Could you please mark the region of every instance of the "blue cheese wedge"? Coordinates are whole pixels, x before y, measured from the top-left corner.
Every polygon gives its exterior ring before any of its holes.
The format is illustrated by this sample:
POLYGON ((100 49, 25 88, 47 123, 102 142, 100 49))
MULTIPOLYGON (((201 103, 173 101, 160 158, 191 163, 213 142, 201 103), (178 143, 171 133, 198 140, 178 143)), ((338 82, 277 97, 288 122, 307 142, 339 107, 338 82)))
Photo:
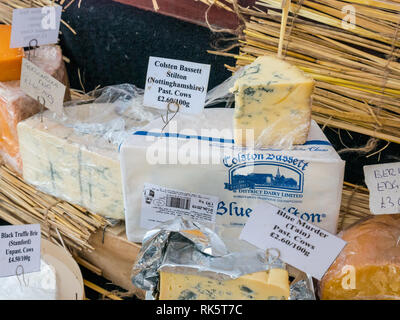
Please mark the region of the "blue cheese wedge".
POLYGON ((302 144, 306 142, 311 121, 311 97, 314 85, 313 79, 307 76, 296 67, 282 60, 272 56, 261 56, 249 65, 244 72, 238 79, 231 90, 235 94, 234 133, 235 144, 250 147, 289 147, 296 144, 302 144))
POLYGON ((268 271, 262 271, 242 276, 236 279, 221 281, 205 276, 180 273, 160 272, 160 292, 159 299, 162 300, 268 300, 272 299, 285 300, 290 296, 288 271, 281 269, 272 269, 268 271))

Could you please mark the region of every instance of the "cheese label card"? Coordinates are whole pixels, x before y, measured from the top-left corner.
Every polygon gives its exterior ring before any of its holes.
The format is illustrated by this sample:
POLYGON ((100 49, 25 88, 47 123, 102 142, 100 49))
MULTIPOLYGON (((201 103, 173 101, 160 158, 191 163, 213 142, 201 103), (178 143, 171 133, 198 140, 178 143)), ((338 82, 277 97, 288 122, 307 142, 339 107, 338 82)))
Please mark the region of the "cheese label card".
POLYGON ((49 44, 54 44, 58 42, 61 17, 62 7, 58 5, 48 6, 37 8, 29 8, 13 9, 12 28, 10 46, 11 48, 15 48, 44 45, 49 44))
POLYGON ((364 166, 365 181, 370 193, 369 199, 370 209, 373 214, 393 214, 400 213, 400 192, 399 188, 400 184, 400 161, 395 163, 391 163, 372 165, 364 166))
POLYGON ((148 66, 144 98, 144 105, 150 107, 155 107, 161 109, 170 110, 171 116, 176 112, 179 104, 179 112, 190 113, 200 113, 204 108, 210 71, 210 65, 196 63, 177 60, 154 57, 150 57, 148 66))
POLYGON ((0 226, 0 277, 5 277, 25 274, 40 271, 41 241, 41 233, 39 224, 34 224, 30 225, 22 225, 0 226))
POLYGON ((48 109, 58 114, 62 114, 64 97, 65 96, 66 86, 28 60, 24 58, 22 64, 20 87, 27 95, 43 104, 48 109))
POLYGON ((218 200, 218 197, 181 191, 165 188, 155 185, 145 183, 142 198, 141 221, 141 227, 147 229, 151 229, 164 222, 180 216, 199 222, 211 229, 214 229, 218 200))
POLYGON ((346 244, 346 242, 322 229, 311 224, 297 217, 293 214, 285 212, 266 202, 256 207, 253 213, 247 222, 241 233, 240 238, 254 245, 263 250, 270 249, 277 249, 280 254, 280 258, 285 262, 303 271, 320 280, 346 244))

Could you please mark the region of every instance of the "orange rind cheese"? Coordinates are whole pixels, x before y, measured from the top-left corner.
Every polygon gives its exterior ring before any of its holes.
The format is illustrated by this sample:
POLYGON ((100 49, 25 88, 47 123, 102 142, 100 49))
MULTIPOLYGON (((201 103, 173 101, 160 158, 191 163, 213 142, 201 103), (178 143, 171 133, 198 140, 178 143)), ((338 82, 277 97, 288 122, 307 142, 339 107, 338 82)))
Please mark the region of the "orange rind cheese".
POLYGON ((326 300, 359 300, 363 299, 374 300, 393 299, 400 300, 400 214, 394 215, 380 215, 374 216, 368 220, 362 221, 346 230, 342 234, 342 238, 348 243, 324 276, 320 284, 320 298, 326 300))
POLYGON ((11 81, 20 79, 21 72, 22 58, 24 57, 24 53, 23 48, 10 48, 11 30, 11 25, 0 25, 0 81, 11 81))

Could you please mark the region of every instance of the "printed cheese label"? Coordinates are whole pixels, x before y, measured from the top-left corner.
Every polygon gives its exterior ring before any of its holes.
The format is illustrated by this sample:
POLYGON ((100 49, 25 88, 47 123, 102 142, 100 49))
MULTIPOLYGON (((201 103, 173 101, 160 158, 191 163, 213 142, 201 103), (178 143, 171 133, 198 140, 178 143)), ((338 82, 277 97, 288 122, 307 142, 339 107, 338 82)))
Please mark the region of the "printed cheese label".
POLYGON ((218 199, 217 197, 206 195, 187 192, 166 188, 150 184, 145 184, 144 187, 142 200, 141 219, 141 227, 147 229, 151 229, 162 223, 180 216, 199 222, 212 229, 214 228, 218 199))
POLYGON ((40 271, 41 241, 41 233, 39 224, 34 224, 32 225, 26 225, 4 226, 0 226, 0 277, 5 277, 25 274, 40 271))
POLYGON ((365 181, 370 193, 369 199, 370 211, 374 214, 393 214, 400 213, 400 161, 395 163, 391 163, 372 165, 364 166, 365 181))
POLYGON ((56 44, 58 41, 61 17, 62 7, 58 5, 48 6, 38 8, 29 8, 13 9, 12 28, 10 46, 11 48, 30 47, 39 46, 49 44, 56 44))
POLYGON ((65 96, 66 86, 28 60, 24 58, 22 64, 20 87, 27 95, 41 103, 45 107, 59 115, 62 114, 64 97, 65 96))
POLYGON ((150 107, 155 107, 160 109, 169 110, 170 115, 170 119, 176 111, 187 113, 200 113, 204 108, 205 101, 207 90, 210 71, 210 65, 156 57, 150 57, 148 66, 144 98, 144 105, 150 107))
POLYGON ((268 203, 263 203, 256 207, 253 213, 247 222, 241 233, 240 238, 264 250, 271 249, 275 249, 279 251, 280 257, 283 261, 303 271, 320 280, 346 244, 345 241, 324 230, 305 221, 268 203))

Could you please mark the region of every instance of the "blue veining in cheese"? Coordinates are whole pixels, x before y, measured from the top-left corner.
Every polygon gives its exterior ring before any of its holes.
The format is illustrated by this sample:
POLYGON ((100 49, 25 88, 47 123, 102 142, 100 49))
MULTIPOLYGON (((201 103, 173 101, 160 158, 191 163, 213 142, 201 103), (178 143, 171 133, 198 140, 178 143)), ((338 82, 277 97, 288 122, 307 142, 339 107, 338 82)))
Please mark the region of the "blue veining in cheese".
POLYGON ((46 111, 43 116, 45 121, 41 122, 41 116, 37 115, 19 123, 18 128, 21 155, 23 162, 23 176, 26 181, 47 193, 81 206, 97 214, 117 219, 124 219, 124 213, 120 165, 117 147, 104 138, 88 134, 81 134, 53 120, 50 113, 46 111))
POLYGON ((268 147, 273 146, 286 148, 294 144, 303 144, 307 139, 311 118, 311 97, 314 86, 314 80, 310 77, 305 75, 301 70, 285 61, 273 56, 261 56, 248 66, 236 81, 231 90, 235 95, 234 131, 236 144, 242 146, 268 147), (252 131, 252 136, 248 137, 248 131, 252 131))

